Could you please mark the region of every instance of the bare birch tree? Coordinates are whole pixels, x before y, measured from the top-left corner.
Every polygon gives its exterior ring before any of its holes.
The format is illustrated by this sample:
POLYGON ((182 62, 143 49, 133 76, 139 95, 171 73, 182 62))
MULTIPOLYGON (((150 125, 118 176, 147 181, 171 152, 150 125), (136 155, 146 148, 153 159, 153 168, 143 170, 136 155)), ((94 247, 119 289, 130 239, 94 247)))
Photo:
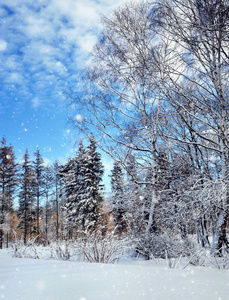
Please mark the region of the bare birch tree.
MULTIPOLYGON (((228 1, 224 0, 187 0, 183 1, 175 0, 165 0, 159 2, 157 8, 152 11, 158 22, 159 33, 164 37, 172 41, 171 55, 173 62, 176 58, 176 64, 172 63, 167 63, 167 77, 169 79, 164 86, 164 90, 172 106, 186 127, 195 139, 185 141, 180 138, 179 142, 188 144, 193 147, 197 147, 199 151, 206 149, 212 153, 215 157, 220 156, 221 166, 220 178, 221 184, 220 205, 217 224, 215 230, 211 253, 214 255, 221 250, 224 243, 228 247, 228 242, 226 236, 226 225, 228 217, 228 207, 229 203, 228 188, 228 132, 228 57, 229 41, 228 37, 229 23, 228 15, 229 11, 228 1), (188 122, 190 118, 194 121, 192 123, 188 122)), ((178 141, 177 137, 172 134, 168 138, 178 141)))
POLYGON ((152 223, 155 203, 157 203, 157 154, 159 147, 158 131, 163 124, 163 113, 164 105, 161 91, 156 82, 161 80, 161 72, 154 60, 159 57, 160 46, 157 42, 157 36, 150 28, 149 5, 143 2, 139 4, 130 3, 115 11, 112 17, 103 19, 104 31, 94 49, 92 60, 92 66, 85 76, 82 84, 77 93, 68 92, 68 96, 76 108, 81 114, 73 116, 74 124, 87 135, 92 131, 97 140, 98 146, 116 160, 121 162, 122 166, 127 170, 127 158, 131 151, 142 166, 147 162, 151 169, 153 176, 151 177, 152 195, 145 235, 149 236, 152 223))

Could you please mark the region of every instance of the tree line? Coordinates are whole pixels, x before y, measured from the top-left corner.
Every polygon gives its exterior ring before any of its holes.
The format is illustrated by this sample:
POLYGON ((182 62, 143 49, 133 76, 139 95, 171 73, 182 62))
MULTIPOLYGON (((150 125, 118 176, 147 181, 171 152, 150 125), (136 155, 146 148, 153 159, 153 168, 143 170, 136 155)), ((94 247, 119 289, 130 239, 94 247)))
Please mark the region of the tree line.
POLYGON ((31 160, 27 149, 21 160, 21 163, 17 163, 12 145, 7 145, 7 140, 3 137, 1 142, 0 151, 0 249, 4 246, 8 247, 10 242, 14 239, 14 233, 22 238, 25 244, 30 237, 38 237, 38 241, 45 243, 52 241, 71 239, 76 237, 78 233, 90 228, 95 228, 97 224, 102 223, 105 214, 103 211, 103 187, 102 183, 103 167, 101 161, 100 155, 97 151, 94 139, 90 138, 89 145, 85 149, 81 141, 78 151, 75 156, 69 159, 67 163, 62 166, 57 160, 51 165, 45 166, 42 156, 38 148, 34 154, 34 160, 31 160))

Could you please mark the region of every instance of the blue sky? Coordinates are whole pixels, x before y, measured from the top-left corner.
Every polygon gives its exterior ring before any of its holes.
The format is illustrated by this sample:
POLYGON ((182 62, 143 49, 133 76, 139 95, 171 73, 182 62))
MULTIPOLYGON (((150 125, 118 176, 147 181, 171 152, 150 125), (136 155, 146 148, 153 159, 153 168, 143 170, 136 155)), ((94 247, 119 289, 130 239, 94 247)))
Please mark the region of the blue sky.
MULTIPOLYGON (((28 148, 31 158, 38 146, 46 163, 52 162, 57 158, 62 164, 75 153, 74 144, 81 138, 67 123, 67 112, 66 101, 63 92, 66 88, 77 87, 77 77, 83 68, 90 63, 89 53, 92 49, 102 28, 100 22, 101 14, 108 15, 125 0, 41 0, 37 1, 27 0, 1 0, 0 5, 0 129, 0 139, 4 135, 8 142, 13 145, 16 157, 20 159, 28 148)), ((103 162, 107 171, 111 166, 111 161, 104 157, 103 162)))

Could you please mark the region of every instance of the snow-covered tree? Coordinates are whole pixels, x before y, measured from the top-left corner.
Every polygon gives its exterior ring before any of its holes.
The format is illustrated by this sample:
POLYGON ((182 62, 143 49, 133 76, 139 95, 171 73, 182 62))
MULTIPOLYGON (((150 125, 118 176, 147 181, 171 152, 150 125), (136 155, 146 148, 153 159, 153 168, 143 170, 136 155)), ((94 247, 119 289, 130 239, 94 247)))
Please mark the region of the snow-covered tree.
MULTIPOLYGON (((78 215, 77 211, 78 203, 78 198, 79 188, 80 188, 78 179, 79 173, 79 169, 77 163, 77 156, 73 157, 75 158, 70 158, 66 164, 63 167, 60 172, 62 181, 64 186, 64 193, 65 203, 64 208, 66 212, 65 223, 65 228, 67 232, 69 237, 72 238, 73 236, 73 230, 77 228, 77 224, 76 220, 78 215)), ((83 157, 83 155, 84 149, 80 147, 79 151, 83 157)))
POLYGON ((74 231, 85 230, 91 227, 95 227, 97 223, 101 222, 101 207, 103 199, 101 193, 103 187, 101 184, 103 172, 103 168, 101 162, 100 155, 96 150, 96 146, 94 140, 91 138, 89 146, 85 149, 81 140, 79 148, 74 158, 71 158, 63 168, 61 172, 62 180, 64 183, 64 192, 66 200, 65 206, 66 214, 66 229, 71 238, 73 235, 74 231))
POLYGON ((97 151, 95 139, 92 135, 89 140, 89 145, 88 145, 86 154, 87 158, 87 163, 85 166, 85 176, 84 180, 86 188, 85 193, 86 191, 85 198, 85 207, 87 211, 87 226, 95 227, 98 223, 102 222, 102 209, 103 197, 102 192, 104 188, 102 184, 102 177, 104 173, 103 165, 102 165, 100 153, 97 151))
POLYGON ((8 240, 9 226, 8 222, 10 213, 12 213, 13 207, 13 197, 15 193, 17 179, 16 175, 17 171, 17 167, 15 161, 15 157, 12 146, 6 146, 6 140, 3 136, 1 143, 0 150, 0 248, 3 248, 4 235, 6 232, 7 242, 8 245, 8 240))
POLYGON ((45 202, 44 211, 45 214, 43 214, 44 224, 45 237, 46 241, 49 240, 50 230, 49 231, 50 225, 51 222, 50 222, 52 214, 51 199, 51 195, 53 194, 52 190, 54 186, 54 181, 53 170, 51 167, 47 166, 44 169, 43 177, 44 181, 45 202))
POLYGON ((111 198, 112 206, 112 215, 114 219, 115 228, 116 226, 121 233, 127 226, 126 220, 127 206, 125 194, 125 187, 124 174, 122 170, 122 168, 119 162, 115 161, 113 165, 113 169, 111 171, 111 190, 112 194, 111 198))
POLYGON ((40 153, 39 149, 37 149, 34 155, 35 155, 35 161, 33 162, 33 166, 35 173, 36 178, 34 190, 36 194, 36 230, 38 237, 40 234, 40 217, 41 203, 40 205, 41 198, 44 193, 44 185, 45 187, 44 178, 44 161, 40 153))
POLYGON ((29 158, 29 154, 27 148, 25 154, 23 157, 23 161, 21 165, 20 172, 20 178, 19 193, 18 198, 19 196, 19 202, 18 215, 20 219, 20 223, 18 224, 18 228, 22 230, 24 242, 26 244, 28 233, 31 237, 36 231, 35 220, 36 215, 35 208, 35 195, 36 175, 29 158))
POLYGON ((52 167, 53 174, 54 180, 54 195, 53 193, 54 200, 53 198, 55 211, 54 213, 56 221, 55 224, 56 240, 58 240, 59 239, 60 227, 63 227, 59 225, 63 223, 63 221, 61 217, 60 219, 61 213, 61 206, 60 202, 61 198, 61 165, 57 159, 53 164, 52 167))
MULTIPOLYGON (((220 203, 212 247, 211 251, 212 255, 221 254, 223 244, 228 248, 228 242, 226 234, 226 229, 228 218, 229 196, 229 187, 228 174, 229 166, 228 147, 229 143, 228 112, 228 81, 229 61, 228 52, 229 48, 228 35, 229 26, 228 11, 228 0, 183 0, 163 0, 157 2, 152 14, 152 29, 160 30, 160 36, 167 50, 167 59, 164 60, 165 64, 161 66, 161 71, 166 70, 167 80, 161 86, 163 92, 173 110, 174 114, 179 116, 181 121, 184 126, 184 130, 180 136, 175 136, 176 130, 169 134, 168 138, 181 144, 188 146, 200 156, 203 149, 212 154, 220 157, 221 172, 220 170, 221 193, 216 201, 220 203), (185 141, 183 137, 184 131, 186 136, 185 141)), ((215 179, 215 173, 211 176, 215 179)))

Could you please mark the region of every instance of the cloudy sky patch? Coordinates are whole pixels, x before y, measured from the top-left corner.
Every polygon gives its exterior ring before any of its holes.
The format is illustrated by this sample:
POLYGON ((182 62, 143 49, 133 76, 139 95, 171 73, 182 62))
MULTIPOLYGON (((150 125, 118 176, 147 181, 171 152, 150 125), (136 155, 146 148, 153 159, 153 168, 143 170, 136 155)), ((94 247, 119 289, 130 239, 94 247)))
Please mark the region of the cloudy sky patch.
MULTIPOLYGON (((70 87, 77 87, 79 75, 84 67, 90 62, 89 54, 97 40, 102 28, 100 21, 101 15, 110 15, 113 9, 126 1, 122 0, 43 0, 36 1, 26 0, 0 0, 0 7, 0 100, 0 133, 6 137, 7 141, 13 145, 16 156, 20 159, 27 147, 32 158, 37 146, 41 149, 41 153, 45 148, 45 159, 47 163, 59 158, 63 161, 63 158, 67 159, 77 140, 81 136, 74 134, 71 127, 67 121, 67 107, 63 91, 70 87), (25 124, 22 129, 21 123, 25 124)), ((76 112, 76 118, 80 123, 82 116, 76 112)), ((106 171, 108 168, 109 160, 106 164, 106 171)))

